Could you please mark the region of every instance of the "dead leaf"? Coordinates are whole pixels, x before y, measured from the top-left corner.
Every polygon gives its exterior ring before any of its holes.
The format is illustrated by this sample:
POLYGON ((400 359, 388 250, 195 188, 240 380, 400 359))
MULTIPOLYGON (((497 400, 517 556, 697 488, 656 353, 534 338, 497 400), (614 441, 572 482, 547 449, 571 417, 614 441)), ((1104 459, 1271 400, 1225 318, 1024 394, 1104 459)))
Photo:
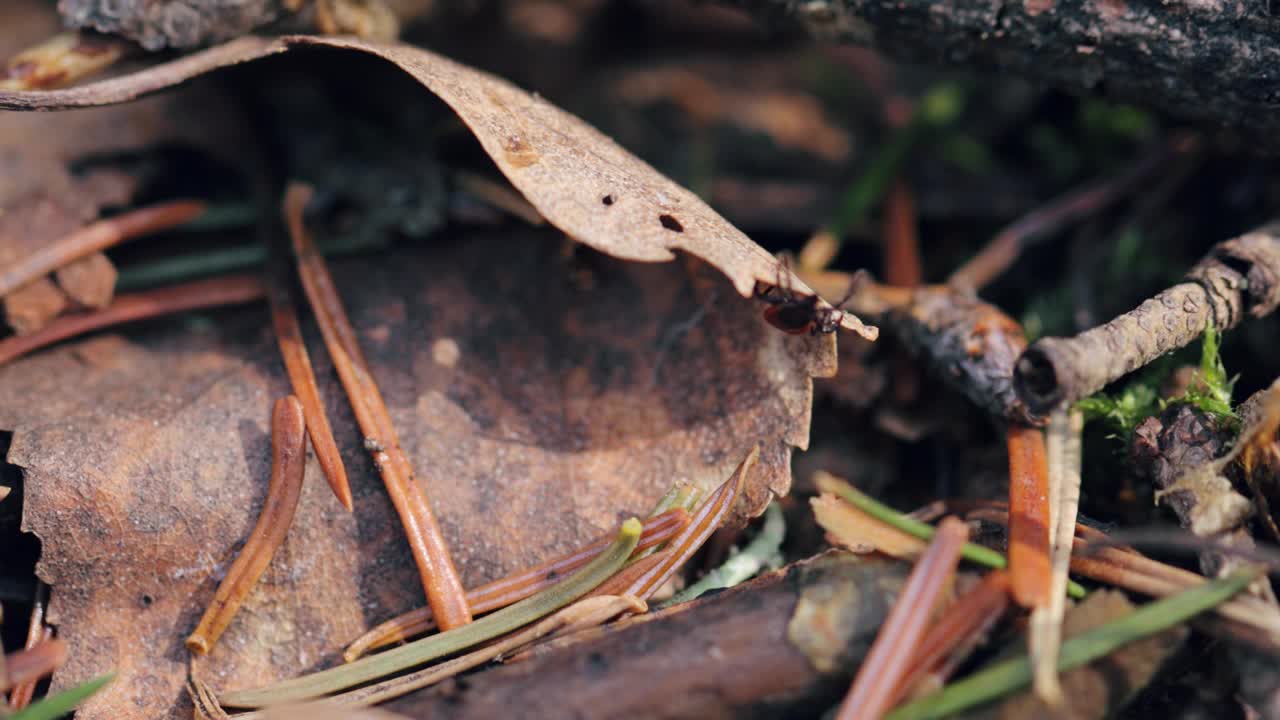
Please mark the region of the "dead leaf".
MULTIPOLYGON (((771 330, 753 302, 739 298, 723 277, 698 261, 658 264, 623 263, 586 249, 566 260, 555 233, 532 230, 462 238, 421 252, 334 264, 335 278, 409 455, 437 512, 465 585, 470 588, 570 550, 611 529, 622 514, 643 512, 675 481, 695 482, 707 490, 724 481, 752 444, 761 443, 761 457, 736 515, 739 522, 788 489, 791 447, 807 445, 813 376, 833 372, 834 337, 791 336, 771 330)), ((176 717, 191 713, 185 696, 186 656, 181 646, 255 519, 267 484, 269 452, 266 426, 271 402, 288 388, 262 309, 221 313, 213 327, 170 319, 125 339, 108 335, 33 356, 0 369, 0 428, 15 430, 8 459, 26 471, 25 527, 44 541, 39 574, 54 587, 48 617, 71 647, 69 664, 54 678, 58 689, 114 668, 120 678, 79 712, 81 718, 176 717)), ((217 690, 256 685, 336 663, 345 643, 394 615, 421 603, 416 571, 318 337, 308 338, 325 402, 350 470, 356 513, 344 512, 311 466, 293 529, 234 623, 198 671, 217 690)))
POLYGON ((827 532, 828 539, 832 544, 848 549, 857 554, 865 554, 878 551, 895 558, 913 560, 919 557, 927 547, 926 542, 878 520, 832 494, 824 493, 810 500, 817 523, 827 532))
MULTIPOLYGON (((419 48, 396 44, 380 44, 351 39, 296 36, 279 38, 244 37, 137 73, 66 90, 43 92, 0 92, 0 109, 65 109, 123 102, 173 86, 216 69, 306 47, 331 47, 368 54, 388 61, 403 70, 448 104, 460 117, 507 178, 548 221, 578 241, 618 258, 646 262, 670 261, 678 250, 701 258, 726 274, 741 295, 751 297, 758 285, 783 285, 802 298, 814 292, 791 273, 779 268, 777 260, 715 212, 691 192, 668 179, 587 124, 545 100, 496 77, 419 48)), ((878 331, 845 312, 841 325, 873 340, 878 331)))

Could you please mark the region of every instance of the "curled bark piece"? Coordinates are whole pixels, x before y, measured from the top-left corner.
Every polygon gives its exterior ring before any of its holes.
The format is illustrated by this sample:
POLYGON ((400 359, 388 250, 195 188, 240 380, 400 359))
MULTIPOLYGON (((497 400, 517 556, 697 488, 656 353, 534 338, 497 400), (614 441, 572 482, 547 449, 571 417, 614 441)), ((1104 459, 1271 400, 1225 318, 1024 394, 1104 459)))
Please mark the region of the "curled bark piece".
POLYGON ((1018 360, 1013 383, 1018 396, 1034 414, 1041 415, 1061 404, 1072 404, 1166 353, 1191 343, 1209 327, 1224 331, 1238 324, 1246 314, 1258 318, 1273 312, 1280 303, 1280 223, 1271 223, 1247 234, 1218 244, 1187 273, 1185 281, 1165 290, 1130 311, 1105 324, 1069 338, 1046 337, 1031 345, 1018 360))
MULTIPOLYGON (((969 291, 942 285, 899 288, 872 282, 862 282, 845 306, 862 317, 872 318, 904 343, 910 351, 922 357, 930 368, 945 382, 982 408, 1009 421, 1030 425, 1043 425, 1048 419, 1031 412, 1015 391, 1012 380, 1015 363, 1027 344, 1021 326, 1006 314, 969 291)), ((825 296, 843 297, 853 278, 844 272, 802 273, 803 278, 825 296)))
POLYGON ((61 317, 38 331, 27 335, 10 337, 0 341, 0 366, 32 351, 72 337, 99 329, 137 320, 196 309, 251 302, 262 298, 267 290, 257 276, 227 276, 132 294, 118 296, 108 307, 98 311, 61 317))
POLYGON ((266 500, 258 520, 245 545, 221 583, 195 631, 184 641, 188 650, 199 655, 207 654, 234 617, 288 533, 300 497, 305 468, 305 426, 302 406, 295 396, 287 396, 276 401, 272 414, 272 470, 266 500))

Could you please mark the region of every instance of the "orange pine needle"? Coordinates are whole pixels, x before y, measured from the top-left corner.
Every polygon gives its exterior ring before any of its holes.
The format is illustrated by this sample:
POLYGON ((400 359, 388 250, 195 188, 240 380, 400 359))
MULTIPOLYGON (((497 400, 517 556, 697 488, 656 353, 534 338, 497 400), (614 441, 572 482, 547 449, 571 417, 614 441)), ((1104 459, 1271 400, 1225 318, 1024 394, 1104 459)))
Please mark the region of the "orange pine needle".
POLYGON ((319 464, 331 489, 344 508, 350 512, 353 508, 353 500, 347 474, 321 399, 292 298, 282 279, 272 280, 268 296, 274 333, 294 393, 302 404, 308 433, 319 464))
MULTIPOLYGON (((531 596, 549 587, 586 564, 612 543, 613 535, 598 539, 587 546, 568 554, 479 587, 467 591, 466 598, 472 613, 478 615, 504 607, 531 596)), ((344 660, 351 662, 372 650, 405 640, 428 631, 435 627, 430 608, 424 607, 412 610, 380 624, 352 642, 344 652, 344 660)), ((645 521, 642 535, 634 552, 638 553, 664 543, 688 524, 689 515, 682 507, 666 511, 645 521)), ((614 577, 619 577, 639 565, 637 560, 614 577)), ((600 587, 611 586, 612 580, 600 587)), ((597 594, 619 594, 623 593, 600 593, 598 587, 597 594)), ((643 558, 647 560, 657 554, 643 558)))
POLYGON ((897 689, 911 670, 924 634, 959 561, 961 549, 968 537, 968 529, 964 522, 954 517, 947 517, 940 522, 937 533, 929 547, 916 564, 862 664, 851 688, 840 707, 837 716, 837 720, 879 720, 891 706, 897 689))
POLYGON ((302 406, 295 396, 287 396, 276 401, 272 414, 272 468, 266 500, 257 522, 246 543, 221 583, 195 631, 186 640, 185 645, 190 651, 199 655, 207 654, 238 611, 242 603, 268 565, 274 553, 283 542, 291 525, 301 491, 305 467, 305 426, 302 406))
POLYGON ((19 260, 0 272, 0 297, 75 260, 143 235, 154 233, 182 224, 203 213, 207 206, 204 202, 182 200, 142 208, 91 223, 19 260))
MULTIPOLYGON (((29 619, 28 632, 24 647, 31 650, 41 642, 52 639, 53 635, 52 629, 44 624, 44 618, 47 590, 47 586, 42 583, 38 583, 29 619)), ((33 681, 14 685, 9 696, 9 705, 12 710, 19 710, 25 708, 32 700, 37 683, 33 681)))
POLYGON ((950 659, 956 650, 969 645, 989 629, 1003 614, 1009 603, 1009 577, 1006 571, 996 570, 989 573, 977 584, 948 607, 921 641, 910 664, 910 670, 896 689, 890 706, 897 705, 928 674, 950 659))
POLYGON ((371 452, 402 523, 413 556, 418 566, 428 603, 440 629, 448 630, 470 623, 472 616, 462 586, 440 529, 424 493, 401 446, 387 409, 358 343, 326 264, 304 226, 303 211, 313 192, 311 187, 292 182, 286 192, 284 210, 302 282, 327 347, 371 452))
POLYGON ((900 176, 893 184, 886 199, 884 222, 885 284, 902 287, 916 287, 924 281, 920 255, 914 201, 910 188, 900 176))
POLYGON ((101 310, 86 313, 63 316, 37 331, 28 335, 12 336, 0 341, 0 366, 30 352, 69 338, 103 328, 138 320, 198 309, 251 302, 263 298, 266 290, 261 280, 255 276, 237 275, 203 280, 142 292, 118 296, 110 305, 101 310))
POLYGON ((631 595, 645 601, 673 576, 676 571, 686 563, 719 527, 741 492, 745 477, 750 473, 759 457, 759 447, 755 446, 727 480, 704 501, 693 514, 688 525, 670 542, 667 548, 672 553, 661 563, 656 564, 647 572, 642 574, 627 588, 618 594, 631 595))
POLYGON ((3 662, 4 673, 0 678, 0 691, 5 691, 12 687, 28 683, 33 683, 50 674, 63 664, 67 658, 68 648, 63 640, 55 638, 40 643, 31 648, 17 651, 4 657, 3 662))
POLYGON ((1013 597, 1019 605, 1029 608, 1047 605, 1050 594, 1051 573, 1050 550, 1050 508, 1047 457, 1043 434, 1037 428, 1014 424, 1009 426, 1007 438, 1010 471, 1009 494, 1009 567, 1013 597))

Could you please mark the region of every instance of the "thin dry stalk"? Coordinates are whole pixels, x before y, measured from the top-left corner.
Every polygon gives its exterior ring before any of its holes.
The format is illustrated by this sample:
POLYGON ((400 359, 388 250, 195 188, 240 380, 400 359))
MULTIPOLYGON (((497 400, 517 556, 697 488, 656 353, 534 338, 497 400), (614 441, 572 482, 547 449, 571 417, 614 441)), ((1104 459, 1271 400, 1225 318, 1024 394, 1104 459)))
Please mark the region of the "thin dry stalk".
POLYGON ((968 529, 964 522, 954 517, 946 517, 939 523, 937 535, 915 566, 863 662, 849 692, 837 712, 837 720, 879 720, 891 706, 896 691, 911 668, 922 638, 959 561, 961 548, 968 539, 968 529))
POLYGON ((207 206, 204 202, 180 200, 142 208, 91 223, 19 260, 0 272, 0 297, 73 261, 140 236, 162 231, 184 223, 203 213, 207 206))
POLYGON ((237 275, 204 280, 137 293, 118 296, 108 307, 98 311, 61 317, 37 331, 28 335, 12 336, 0 341, 0 366, 35 350, 48 346, 65 339, 104 328, 133 321, 198 309, 251 302, 260 299, 267 293, 263 283, 257 276, 237 275))
MULTIPOLYGON (((1163 144, 1154 152, 1149 152, 1130 168, 1120 175, 1074 189, 1027 214, 1002 230, 976 255, 954 272, 947 284, 974 289, 983 288, 1013 265, 1027 245, 1036 239, 1057 232, 1070 223, 1099 212, 1119 199, 1156 170, 1166 164, 1172 144, 1163 144)), ((1180 138, 1176 142, 1181 145, 1186 141, 1180 138)))
MULTIPOLYGON (((605 536, 574 552, 466 592, 466 599, 473 614, 478 615, 507 606, 542 591, 588 563, 612 544, 613 536, 605 536)), ((351 662, 375 649, 404 641, 433 629, 435 625, 429 606, 412 610, 380 624, 351 643, 344 652, 344 660, 351 662)), ((636 549, 637 554, 665 543, 689 523, 689 514, 681 508, 674 508, 651 518, 644 523, 644 530, 636 549)), ((638 560, 614 577, 621 577, 639 564, 638 560)), ((618 591, 601 594, 623 594, 618 591)))
POLYGON ((62 640, 55 638, 40 643, 29 649, 20 650, 5 656, 4 661, 5 674, 0 677, 0 691, 5 691, 12 687, 27 683, 33 683, 52 673, 66 661, 68 652, 67 644, 62 640))
POLYGON ((973 648, 1004 613, 1009 604, 1009 574, 1002 570, 996 570, 989 573, 977 584, 948 607, 921 641, 911 662, 911 669, 896 689, 891 704, 895 705, 910 694, 926 677, 932 675, 940 682, 969 653, 964 650, 973 648))
POLYGON ((315 375, 303 337, 292 297, 282 278, 272 278, 268 295, 274 332, 294 394, 302 404, 308 433, 319 464, 332 491, 346 510, 353 510, 353 500, 345 467, 331 429, 318 388, 315 375))
POLYGON ((900 287, 915 287, 923 283, 923 274, 920 256, 915 206, 913 195, 905 180, 900 177, 893 183, 886 199, 884 224, 885 270, 885 280, 887 284, 900 287))
POLYGON ((305 467, 305 426, 302 406, 294 396, 286 396, 275 403, 272 415, 272 470, 266 499, 260 516, 244 547, 221 583, 195 631, 187 638, 185 644, 188 650, 199 655, 207 654, 226 628, 284 540, 290 527, 300 496, 305 467))
POLYGON ((439 627, 445 631, 470 623, 472 616, 459 578, 438 523, 402 449, 388 411, 362 352, 324 260, 304 226, 303 212, 312 192, 311 187, 292 182, 286 193, 284 208, 302 282, 328 349, 374 460, 402 523, 410 549, 418 566, 427 600, 439 627))
POLYGON ((1048 430, 1048 462, 1051 541, 1051 570, 1050 593, 1046 604, 1035 608, 1032 613, 1029 637, 1034 676, 1033 683, 1036 694, 1050 706, 1057 707, 1064 701, 1057 671, 1065 607, 1065 591, 1073 545, 1081 480, 1081 435, 1083 416, 1080 411, 1059 409, 1052 414, 1048 430))
POLYGON ((525 197, 517 192, 508 184, 499 182, 469 171, 456 171, 454 175, 454 180, 460 188, 493 206, 510 214, 533 226, 545 225, 545 219, 529 202, 525 197))
POLYGON ((1033 608, 1046 605, 1051 591, 1050 516, 1049 485, 1046 450, 1042 433, 1036 428, 1011 423, 1007 433, 1010 474, 1009 495, 1009 544, 1008 553, 1012 593, 1016 602, 1024 607, 1033 608))
MULTIPOLYGON (((1165 597, 1208 582, 1204 576, 1151 559, 1130 548, 1109 546, 1101 547, 1092 543, 1109 542, 1108 536, 1099 530, 1077 523, 1070 568, 1072 573, 1113 586, 1154 597, 1165 597)), ((1243 624, 1266 638, 1267 644, 1280 647, 1280 615, 1273 606, 1254 596, 1242 594, 1219 605, 1214 611, 1223 618, 1243 624)), ((1007 527, 1008 517, 1003 502, 981 502, 982 507, 967 512, 966 517, 972 520, 982 520, 1007 527)), ((971 501, 947 502, 952 511, 964 506, 975 506, 971 501)))
POLYGON ((759 447, 755 446, 727 480, 709 496, 693 514, 688 525, 670 542, 667 548, 672 554, 635 580, 633 584, 620 594, 634 596, 645 601, 673 576, 677 570, 687 562, 719 527, 729 512, 741 491, 745 478, 754 467, 759 455, 759 447))

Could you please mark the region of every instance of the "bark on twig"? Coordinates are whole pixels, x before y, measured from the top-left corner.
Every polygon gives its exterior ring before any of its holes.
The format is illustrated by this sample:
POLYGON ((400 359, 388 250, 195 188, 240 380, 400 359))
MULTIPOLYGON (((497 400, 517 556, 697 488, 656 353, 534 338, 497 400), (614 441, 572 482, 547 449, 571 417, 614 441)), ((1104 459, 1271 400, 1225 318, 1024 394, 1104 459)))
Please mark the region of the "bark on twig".
POLYGON ((1022 3, 991 0, 940 3, 932 0, 721 0, 754 11, 774 28, 797 19, 813 36, 874 47, 898 59, 998 68, 1071 90, 1104 90, 1112 96, 1155 106, 1183 118, 1245 129, 1271 149, 1280 149, 1280 116, 1275 111, 1280 98, 1280 17, 1272 16, 1269 0, 1248 0, 1244 2, 1144 3, 1089 0, 1028 0, 1022 3))
POLYGON ((1132 310, 1103 325, 1069 338, 1047 337, 1031 345, 1018 360, 1012 383, 1019 397, 1034 414, 1041 415, 1062 404, 1072 404, 1168 352, 1187 345, 1201 335, 1209 325, 1220 331, 1236 326, 1246 314, 1261 318, 1280 306, 1280 223, 1273 222, 1245 235, 1220 243, 1187 273, 1185 281, 1167 289, 1132 310))
POLYGON ((390 704, 389 709, 415 717, 486 718, 510 714, 510 708, 519 708, 521 717, 571 717, 578 718, 655 717, 671 718, 816 716, 837 701, 880 626, 906 574, 906 564, 873 562, 840 553, 792 566, 714 596, 625 622, 600 636, 530 660, 468 677, 465 683, 448 683, 390 704))
MULTIPOLYGON (((1036 426, 1044 425, 1048 418, 1033 414, 1014 391, 1013 376, 1016 361, 1026 346, 1023 330, 1017 322, 992 305, 983 301, 971 292, 943 285, 898 288, 863 281, 844 307, 863 317, 870 317, 886 328, 913 353, 920 356, 942 380, 984 409, 1011 422, 1036 426)), ((852 277, 844 273, 826 272, 822 273, 801 273, 802 279, 825 297, 839 297, 849 285, 852 277)))

